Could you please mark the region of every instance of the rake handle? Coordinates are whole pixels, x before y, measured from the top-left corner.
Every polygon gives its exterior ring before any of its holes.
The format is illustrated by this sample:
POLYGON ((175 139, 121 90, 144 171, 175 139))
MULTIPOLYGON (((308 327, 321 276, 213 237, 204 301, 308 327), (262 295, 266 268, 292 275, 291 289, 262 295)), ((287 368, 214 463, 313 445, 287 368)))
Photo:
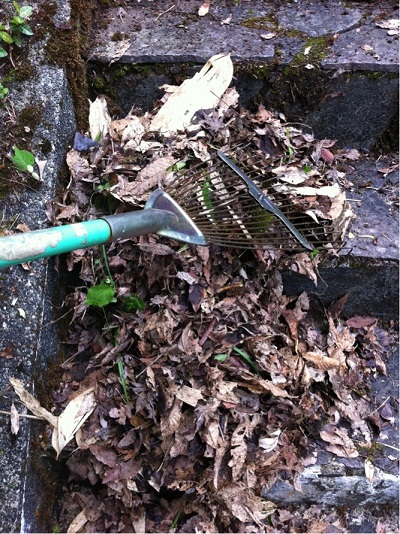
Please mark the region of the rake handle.
POLYGON ((61 254, 75 250, 115 241, 119 239, 126 239, 156 232, 169 226, 177 220, 175 215, 166 211, 155 209, 146 209, 141 211, 120 214, 89 221, 7 236, 0 237, 0 268, 8 267, 13 265, 61 254))

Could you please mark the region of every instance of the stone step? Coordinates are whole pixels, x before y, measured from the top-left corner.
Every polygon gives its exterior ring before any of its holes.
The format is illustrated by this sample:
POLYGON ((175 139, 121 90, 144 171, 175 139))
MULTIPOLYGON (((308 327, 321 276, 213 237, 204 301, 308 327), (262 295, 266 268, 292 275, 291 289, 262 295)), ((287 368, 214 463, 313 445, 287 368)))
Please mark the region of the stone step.
MULTIPOLYGON (((392 146, 398 120, 398 59, 397 38, 378 25, 397 16, 396 4, 389 1, 366 3, 326 2, 321 4, 320 0, 304 0, 300 2, 230 1, 212 2, 208 15, 198 17, 199 2, 195 0, 178 0, 168 9, 158 3, 144 1, 120 8, 101 9, 93 29, 91 43, 87 55, 89 63, 88 72, 93 94, 106 93, 127 114, 133 105, 149 111, 164 92, 159 88, 163 83, 178 84, 191 75, 215 53, 231 53, 235 68, 234 82, 245 105, 263 101, 265 106, 283 112, 288 120, 312 127, 316 138, 334 138, 338 145, 369 151, 373 147, 392 146)), ((388 158, 378 161, 366 158, 347 167, 347 176, 354 185, 348 193, 356 216, 352 229, 353 239, 349 240, 340 260, 322 266, 320 283, 315 289, 307 278, 291 272, 284 275, 286 293, 298 294, 305 289, 316 292, 326 304, 345 294, 351 294, 344 313, 374 315, 387 319, 396 319, 398 315, 398 221, 397 194, 399 179, 398 170, 386 176, 379 170, 391 165, 388 158)))
POLYGON ((398 115, 398 39, 379 26, 384 21, 398 17, 397 3, 385 0, 371 3, 325 2, 318 0, 305 0, 289 2, 255 0, 235 2, 228 0, 212 2, 208 15, 198 17, 199 0, 178 0, 169 7, 162 3, 144 0, 127 6, 99 10, 87 56, 90 63, 88 70, 93 89, 112 96, 126 114, 133 105, 148 110, 163 93, 158 87, 165 83, 175 84, 192 75, 194 66, 203 64, 212 56, 221 52, 230 53, 235 64, 235 84, 245 105, 262 101, 267 107, 284 112, 288 120, 306 124, 314 130, 316 137, 337 139, 339 145, 369 150, 376 145, 397 149, 398 115))

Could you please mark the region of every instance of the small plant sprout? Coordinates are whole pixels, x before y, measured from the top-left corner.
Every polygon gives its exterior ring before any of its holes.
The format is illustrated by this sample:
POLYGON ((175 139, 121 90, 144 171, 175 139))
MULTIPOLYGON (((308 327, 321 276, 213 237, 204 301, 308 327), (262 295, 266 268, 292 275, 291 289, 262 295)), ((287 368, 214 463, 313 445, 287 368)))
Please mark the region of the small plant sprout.
POLYGON ((14 156, 11 156, 11 159, 15 168, 20 171, 30 173, 33 178, 39 181, 41 180, 41 177, 34 171, 35 157, 32 153, 26 150, 22 150, 18 149, 15 145, 13 148, 14 152, 14 156))
POLYGON ((115 284, 110 271, 106 251, 104 245, 102 245, 103 256, 108 277, 104 279, 101 283, 90 287, 87 294, 86 300, 86 304, 90 306, 104 307, 113 302, 116 302, 115 289, 115 284))
POLYGON ((123 363, 120 359, 117 363, 119 375, 123 391, 124 397, 126 404, 129 404, 129 398, 127 390, 127 385, 125 377, 124 367, 123 363))
MULTIPOLYGON (((15 44, 18 48, 22 46, 22 35, 30 36, 33 35, 32 28, 26 23, 32 13, 32 6, 21 6, 14 0, 13 5, 17 14, 6 23, 0 23, 0 40, 9 45, 15 44)), ((4 57, 8 55, 7 50, 0 46, 0 57, 4 57)))
MULTIPOLYGON (((259 371, 256 365, 252 360, 250 356, 244 351, 243 350, 238 348, 239 347, 233 347, 232 351, 238 354, 238 355, 242 357, 242 359, 246 361, 254 371, 257 374, 259 374, 259 371)), ((230 354, 224 353, 215 356, 214 359, 220 362, 222 362, 226 361, 229 355, 230 354)))
POLYGON ((6 87, 0 82, 0 100, 2 100, 8 95, 9 91, 10 90, 6 87))

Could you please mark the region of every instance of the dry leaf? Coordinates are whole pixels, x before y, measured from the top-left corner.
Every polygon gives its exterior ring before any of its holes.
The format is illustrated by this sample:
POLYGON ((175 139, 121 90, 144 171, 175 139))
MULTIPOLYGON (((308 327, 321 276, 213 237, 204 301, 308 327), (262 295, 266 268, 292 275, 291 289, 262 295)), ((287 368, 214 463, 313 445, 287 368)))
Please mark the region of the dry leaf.
POLYGON ((370 484, 372 483, 374 477, 374 473, 375 469, 374 466, 370 460, 366 459, 365 458, 364 466, 365 474, 367 479, 370 484))
POLYGON ((326 424, 320 432, 321 438, 329 445, 325 445, 326 450, 340 457, 349 458, 357 458, 359 454, 353 441, 349 438, 345 429, 334 426, 330 424, 326 424))
POLYGON ((57 458, 67 443, 73 438, 75 433, 83 424, 93 411, 95 407, 94 388, 90 388, 84 391, 71 400, 61 415, 56 417, 41 406, 38 400, 33 397, 24 387, 21 381, 14 378, 10 378, 10 382, 23 403, 32 413, 47 420, 53 426, 52 440, 52 444, 57 453, 57 458))
POLYGON ((259 439, 259 447, 263 449, 266 452, 270 452, 276 448, 278 444, 280 433, 281 435, 281 430, 278 429, 270 434, 270 437, 264 437, 259 439))
POLYGON ((317 368, 323 370, 327 370, 339 367, 340 363, 336 360, 315 352, 307 352, 301 356, 306 360, 310 362, 317 368))
POLYGON ((98 96, 95 101, 90 104, 89 115, 89 123, 90 135, 92 139, 96 141, 100 141, 105 136, 108 131, 111 120, 111 118, 108 111, 107 102, 104 96, 98 96))
POLYGON ((262 33, 260 36, 261 38, 265 40, 269 40, 273 38, 277 35, 276 32, 268 32, 266 33, 262 33))
POLYGON ((18 434, 20 425, 20 419, 19 414, 13 402, 11 406, 10 415, 11 427, 11 431, 14 435, 18 434))
POLYGON ((54 427, 56 427, 58 422, 58 418, 49 412, 40 405, 39 401, 32 396, 24 387, 21 381, 14 378, 10 378, 10 382, 14 388, 15 391, 23 403, 33 414, 46 420, 54 427))
POLYGON ((85 507, 75 518, 72 522, 68 528, 67 533, 68 534, 75 534, 81 531, 84 526, 87 522, 88 521, 87 514, 88 512, 85 507))
POLYGON ((204 398, 200 390, 183 385, 183 386, 177 388, 176 394, 176 398, 189 405, 194 407, 197 406, 198 402, 204 398))
POLYGON ((177 91, 172 94, 154 118, 151 124, 153 130, 160 131, 164 133, 182 130, 189 124, 192 118, 197 111, 203 109, 210 109, 215 107, 231 82, 233 75, 233 65, 229 54, 218 54, 209 59, 199 73, 195 74, 193 78, 184 81, 177 91))
POLYGON ((198 16, 200 16, 201 17, 206 15, 209 11, 210 6, 210 2, 209 1, 205 1, 200 7, 198 11, 198 16))

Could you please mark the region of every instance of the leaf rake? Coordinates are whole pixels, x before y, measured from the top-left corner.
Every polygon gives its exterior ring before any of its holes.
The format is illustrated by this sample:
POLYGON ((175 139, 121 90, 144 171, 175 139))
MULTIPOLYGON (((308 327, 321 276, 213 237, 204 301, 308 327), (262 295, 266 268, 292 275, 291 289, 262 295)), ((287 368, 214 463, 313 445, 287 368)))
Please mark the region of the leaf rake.
POLYGON ((278 249, 286 251, 313 250, 337 241, 338 229, 334 223, 317 216, 318 209, 312 212, 311 205, 316 199, 299 197, 287 188, 280 188, 276 177, 268 177, 265 170, 264 157, 254 149, 235 147, 230 154, 218 150, 212 159, 193 166, 164 189, 155 190, 146 203, 144 210, 108 216, 89 221, 0 237, 0 268, 113 241, 154 233, 196 245, 212 244, 249 249, 278 249))

